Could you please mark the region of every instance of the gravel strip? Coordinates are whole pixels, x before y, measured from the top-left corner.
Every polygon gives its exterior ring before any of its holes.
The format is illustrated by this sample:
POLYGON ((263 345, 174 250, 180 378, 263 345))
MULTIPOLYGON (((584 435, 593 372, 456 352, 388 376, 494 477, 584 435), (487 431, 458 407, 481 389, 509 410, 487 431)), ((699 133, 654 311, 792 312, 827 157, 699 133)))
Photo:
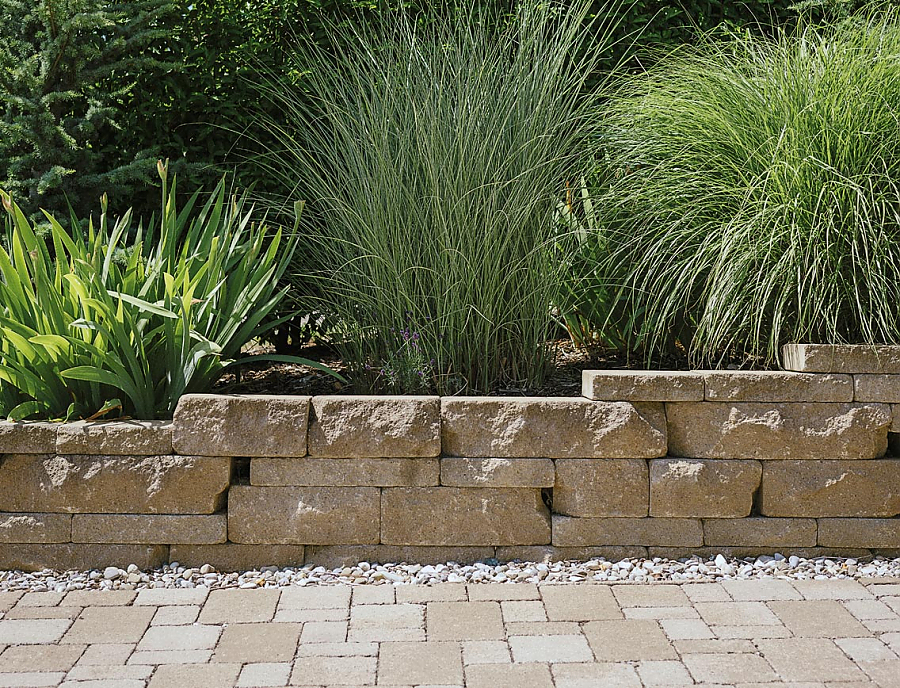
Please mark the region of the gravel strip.
POLYGON ((236 573, 219 573, 210 565, 188 569, 176 562, 151 571, 141 571, 133 563, 125 568, 109 567, 104 570, 59 572, 48 570, 31 573, 0 571, 0 591, 65 591, 88 589, 207 588, 261 588, 320 585, 434 584, 444 582, 489 583, 666 582, 670 583, 746 579, 778 578, 795 580, 888 577, 900 577, 900 559, 885 559, 881 557, 865 562, 850 558, 824 558, 806 559, 777 554, 753 559, 728 559, 721 555, 707 560, 697 557, 675 560, 634 558, 613 562, 601 558, 580 562, 569 561, 549 563, 513 562, 507 564, 491 561, 464 566, 452 563, 425 566, 404 564, 379 565, 362 562, 354 566, 332 569, 310 565, 298 568, 263 567, 258 570, 236 573))

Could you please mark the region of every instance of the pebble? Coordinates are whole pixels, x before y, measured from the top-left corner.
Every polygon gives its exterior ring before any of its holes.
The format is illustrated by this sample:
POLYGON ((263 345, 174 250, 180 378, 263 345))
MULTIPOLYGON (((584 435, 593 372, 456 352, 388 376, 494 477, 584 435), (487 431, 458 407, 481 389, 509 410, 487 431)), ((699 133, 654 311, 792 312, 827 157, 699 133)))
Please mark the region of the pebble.
POLYGON ((0 571, 0 591, 46 591, 67 592, 73 590, 100 589, 201 588, 212 589, 231 588, 254 589, 292 586, 437 584, 442 582, 461 583, 527 583, 634 582, 701 582, 723 580, 774 578, 796 580, 848 579, 886 576, 900 578, 900 559, 888 559, 880 556, 862 562, 854 558, 821 557, 812 559, 776 554, 743 559, 729 558, 719 554, 711 558, 694 557, 675 560, 656 558, 635 558, 612 561, 599 557, 584 561, 499 563, 495 558, 467 566, 451 562, 426 565, 401 563, 380 565, 368 562, 332 569, 310 565, 282 568, 267 566, 244 572, 218 572, 211 564, 187 568, 176 562, 146 572, 128 563, 125 569, 113 566, 101 570, 64 572, 48 570, 36 572, 0 571))

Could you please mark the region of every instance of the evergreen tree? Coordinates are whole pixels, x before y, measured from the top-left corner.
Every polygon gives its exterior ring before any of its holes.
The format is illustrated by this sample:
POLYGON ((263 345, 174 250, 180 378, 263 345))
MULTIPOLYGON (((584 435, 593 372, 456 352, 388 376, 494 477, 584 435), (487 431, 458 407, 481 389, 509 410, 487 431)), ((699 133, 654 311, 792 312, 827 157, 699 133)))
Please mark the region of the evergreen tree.
POLYGON ((95 209, 100 194, 108 193, 117 206, 128 207, 132 190, 151 181, 156 155, 155 149, 124 150, 117 135, 118 117, 133 100, 134 84, 149 73, 176 70, 179 66, 165 46, 171 38, 165 24, 176 8, 169 0, 0 0, 0 187, 10 192, 26 213, 36 217, 40 207, 66 217, 69 205, 83 218, 95 209))

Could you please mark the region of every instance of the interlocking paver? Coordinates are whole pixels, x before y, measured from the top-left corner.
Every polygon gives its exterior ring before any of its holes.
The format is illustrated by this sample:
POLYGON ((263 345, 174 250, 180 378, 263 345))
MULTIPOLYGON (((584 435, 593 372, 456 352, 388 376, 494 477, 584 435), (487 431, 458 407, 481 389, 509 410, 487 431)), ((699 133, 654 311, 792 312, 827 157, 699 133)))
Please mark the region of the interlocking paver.
POLYGON ((542 585, 540 591, 548 617, 552 621, 587 621, 605 619, 620 619, 624 618, 621 610, 609 586, 594 585, 586 586, 542 585))
POLYGON ((85 644, 108 643, 125 643, 138 642, 148 627, 155 612, 155 608, 147 607, 91 607, 85 608, 62 639, 63 643, 85 644))
POLYGON ((430 641, 450 641, 503 639, 505 635, 500 604, 496 602, 485 601, 481 602, 433 602, 427 604, 427 636, 430 641))
POLYGON ((427 688, 676 688, 833 688, 900 687, 900 589, 895 584, 864 586, 853 580, 792 581, 767 579, 678 585, 514 584, 302 587, 250 590, 159 589, 0 595, 0 664, 0 686, 66 688, 149 688, 184 687, 270 688, 276 686, 427 688))
POLYGON ((609 620, 589 622, 584 627, 584 632, 598 661, 629 661, 677 659, 676 653, 656 622, 647 620, 609 620))
POLYGON ((530 688, 553 688, 549 667, 543 664, 528 664, 508 665, 486 664, 474 664, 466 667, 466 687, 471 688, 522 688, 526 686, 530 688))
POLYGON ((519 636, 509 637, 509 643, 514 661, 522 663, 527 662, 572 663, 593 661, 593 655, 584 635, 519 636))
POLYGON ((441 685, 461 685, 463 680, 462 650, 459 643, 451 642, 429 642, 420 643, 392 642, 382 643, 380 650, 377 679, 379 684, 394 685, 412 684, 441 685))
MULTIPOLYGON (((242 590, 215 590, 210 593, 199 617, 200 623, 207 624, 264 622, 272 620, 281 594, 279 590, 274 589, 242 590)), ((349 589, 346 593, 349 601, 349 589)), ((288 589, 285 594, 292 590, 288 589)))

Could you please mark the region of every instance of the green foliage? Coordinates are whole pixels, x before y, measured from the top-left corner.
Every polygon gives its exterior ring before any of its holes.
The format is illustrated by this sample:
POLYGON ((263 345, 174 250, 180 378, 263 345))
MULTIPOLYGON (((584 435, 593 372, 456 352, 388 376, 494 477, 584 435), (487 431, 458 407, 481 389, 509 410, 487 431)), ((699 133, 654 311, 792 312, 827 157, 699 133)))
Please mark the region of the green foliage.
POLYGON ((10 217, 7 240, 9 251, 0 248, 0 400, 0 412, 15 417, 78 418, 116 410, 145 419, 170 416, 181 394, 207 391, 223 370, 240 356, 241 347, 272 325, 263 321, 285 294, 275 286, 290 260, 296 243, 296 231, 285 238, 280 230, 270 234, 265 225, 251 222, 252 212, 241 198, 229 198, 223 180, 201 207, 196 193, 179 211, 174 184, 166 189, 166 169, 162 166, 163 204, 159 222, 132 232, 130 211, 109 227, 105 201, 97 228, 90 222, 85 236, 76 229, 70 234, 48 213, 52 246, 40 239, 22 211, 4 193, 3 202, 10 217))
MULTIPOLYGON (((636 323, 630 344, 658 354, 679 338, 697 363, 714 362, 728 350, 774 360, 784 342, 900 342, 900 144, 900 62, 900 22, 896 10, 822 28, 808 27, 780 34, 774 41, 746 38, 727 44, 712 44, 674 56, 647 75, 630 79, 612 101, 605 121, 611 178, 608 190, 596 203, 599 229, 585 244, 581 262, 596 268, 580 276, 584 300, 604 304, 623 300, 621 309, 605 306, 614 325, 619 311, 636 323)), ((594 323, 602 332, 608 323, 601 319, 594 323)))
POLYGON ((296 57, 297 68, 317 64, 296 83, 288 79, 271 79, 266 94, 285 118, 263 120, 278 140, 258 163, 265 172, 282 183, 286 194, 299 187, 313 199, 301 246, 318 260, 318 271, 295 276, 320 288, 308 308, 337 316, 347 334, 337 345, 360 381, 374 388, 400 391, 420 390, 420 377, 430 377, 429 388, 444 393, 488 391, 503 383, 538 385, 550 358, 545 344, 554 326, 548 308, 557 297, 559 263, 552 250, 552 214, 564 179, 579 176, 582 154, 597 126, 598 92, 578 97, 609 39, 615 5, 601 23, 585 27, 586 4, 525 7, 504 28, 494 15, 474 12, 462 19, 449 16, 418 26, 408 14, 400 14, 384 24, 335 28, 335 45, 329 49, 306 43, 296 57))
POLYGON ((148 185, 153 169, 153 151, 124 148, 119 131, 123 106, 131 98, 138 75, 163 72, 177 67, 170 58, 150 48, 166 39, 165 22, 171 18, 174 7, 169 0, 0 0, 0 182, 32 220, 42 220, 38 207, 65 214, 69 204, 82 216, 86 216, 102 192, 110 193, 114 200, 126 200, 135 189, 148 185))

